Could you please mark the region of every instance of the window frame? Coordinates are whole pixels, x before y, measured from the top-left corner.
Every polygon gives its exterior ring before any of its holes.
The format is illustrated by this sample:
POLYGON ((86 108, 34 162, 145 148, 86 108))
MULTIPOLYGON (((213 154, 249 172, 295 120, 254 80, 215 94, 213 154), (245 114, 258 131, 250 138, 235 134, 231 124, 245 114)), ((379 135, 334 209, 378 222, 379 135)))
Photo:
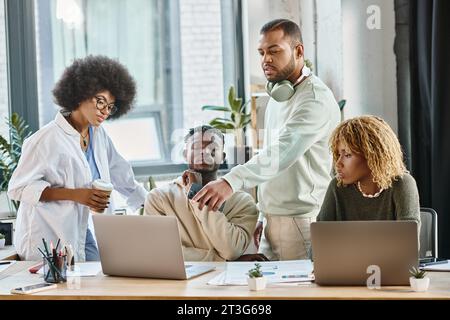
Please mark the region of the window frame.
POLYGON ((8 79, 9 107, 10 114, 15 112, 22 116, 29 126, 30 130, 34 132, 39 129, 39 119, 38 108, 35 107, 38 100, 35 31, 34 1, 19 0, 13 1, 4 0, 5 12, 5 21, 6 55, 8 79))
MULTIPOLYGON (((36 49, 35 2, 28 0, 19 0, 11 1, 3 0, 5 4, 6 40, 7 44, 8 79, 10 114, 16 112, 22 116, 34 133, 39 129, 38 84, 36 49)), ((163 69, 165 89, 164 95, 167 105, 165 114, 161 111, 161 133, 164 141, 169 141, 163 151, 164 157, 164 163, 159 162, 146 164, 131 162, 135 175, 139 177, 157 174, 170 174, 182 172, 187 166, 183 164, 170 163, 170 152, 174 145, 170 138, 172 131, 183 126, 183 113, 178 111, 183 107, 181 80, 182 81, 180 50, 170 50, 180 47, 180 23, 179 0, 162 1, 162 13, 165 17, 162 29, 166 34, 162 34, 160 45, 164 45, 164 66, 170 66, 163 69)), ((221 1, 222 19, 222 52, 227 53, 223 62, 224 66, 234 65, 233 71, 229 71, 224 67, 224 92, 226 92, 226 87, 232 84, 236 87, 239 95, 244 97, 245 93, 243 57, 243 48, 242 25, 242 4, 237 0, 232 0, 228 5, 221 1)), ((155 111, 153 107, 148 112, 155 111)))

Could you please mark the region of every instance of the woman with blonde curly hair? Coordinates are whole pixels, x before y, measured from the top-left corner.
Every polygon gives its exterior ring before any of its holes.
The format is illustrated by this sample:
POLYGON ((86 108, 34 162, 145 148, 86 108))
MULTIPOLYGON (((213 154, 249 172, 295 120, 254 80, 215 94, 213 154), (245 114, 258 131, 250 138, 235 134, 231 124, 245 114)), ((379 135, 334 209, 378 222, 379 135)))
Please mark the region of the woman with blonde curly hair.
POLYGON ((318 217, 318 221, 353 220, 414 220, 418 222, 420 231, 420 210, 418 190, 414 179, 405 168, 401 146, 395 134, 387 123, 379 117, 371 116, 362 116, 344 121, 334 131, 330 139, 330 147, 333 155, 336 177, 331 181, 318 217))

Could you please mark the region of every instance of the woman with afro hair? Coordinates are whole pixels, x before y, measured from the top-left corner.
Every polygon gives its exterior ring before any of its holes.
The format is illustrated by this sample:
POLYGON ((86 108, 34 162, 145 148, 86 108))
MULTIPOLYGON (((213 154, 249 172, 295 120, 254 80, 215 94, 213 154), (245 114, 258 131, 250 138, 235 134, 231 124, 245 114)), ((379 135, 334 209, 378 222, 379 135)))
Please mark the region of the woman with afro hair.
POLYGON ((128 205, 133 209, 138 209, 143 205, 147 192, 135 179, 130 165, 116 150, 112 142, 101 125, 107 119, 119 118, 130 110, 136 94, 136 85, 126 68, 118 62, 104 56, 88 56, 82 59, 76 59, 63 73, 53 90, 54 102, 61 107, 55 119, 36 132, 24 142, 21 157, 9 184, 8 194, 12 199, 20 201, 17 217, 15 237, 15 247, 21 259, 36 260, 40 258, 38 247, 42 247, 42 238, 55 243, 59 238, 62 244, 72 244, 76 261, 85 261, 100 260, 95 241, 88 225, 90 210, 101 212, 109 207, 109 194, 92 188, 92 182, 98 178, 111 183, 117 191, 127 198, 128 205))
POLYGON ((418 222, 418 232, 420 228, 420 210, 418 190, 414 179, 406 169, 400 144, 395 134, 387 123, 379 117, 371 116, 362 116, 344 121, 334 131, 330 139, 330 145, 335 167, 336 176, 331 182, 329 186, 317 220, 322 221, 365 220, 411 220, 418 222))

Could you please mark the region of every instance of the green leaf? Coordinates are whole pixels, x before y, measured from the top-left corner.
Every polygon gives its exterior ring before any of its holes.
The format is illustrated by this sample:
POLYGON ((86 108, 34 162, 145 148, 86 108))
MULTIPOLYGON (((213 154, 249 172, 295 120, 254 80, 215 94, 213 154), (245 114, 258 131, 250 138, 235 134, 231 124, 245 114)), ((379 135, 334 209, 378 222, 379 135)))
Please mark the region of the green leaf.
POLYGON ((248 273, 249 277, 252 278, 263 277, 263 274, 261 268, 261 264, 257 263, 255 263, 255 267, 249 270, 248 273))
POLYGON ((346 100, 340 100, 338 103, 340 110, 344 110, 343 109, 346 104, 346 100))
POLYGON ((7 139, 0 135, 0 165, 1 173, 3 177, 2 182, 0 185, 0 191, 7 191, 8 184, 13 172, 16 168, 21 155, 22 147, 24 140, 30 136, 31 132, 28 125, 26 123, 17 113, 13 113, 10 117, 5 119, 9 127, 10 141, 8 144, 7 139))
POLYGON ((232 106, 232 110, 236 112, 240 112, 242 104, 242 99, 240 98, 238 98, 234 100, 232 106))
POLYGON ((242 128, 246 127, 251 121, 251 119, 249 119, 249 120, 245 122, 242 124, 242 128))
POLYGON ((222 131, 234 129, 235 127, 233 123, 226 119, 218 118, 216 118, 209 122, 211 126, 222 131))
POLYGON ((233 85, 229 87, 228 94, 228 102, 229 106, 213 106, 207 105, 202 107, 202 110, 219 111, 226 112, 225 117, 219 118, 215 118, 211 120, 209 124, 214 127, 218 129, 223 131, 228 130, 234 130, 243 128, 251 122, 251 115, 246 113, 245 112, 247 105, 252 101, 250 100, 244 103, 242 98, 236 97, 236 91, 233 85))
POLYGON ((214 124, 214 128, 219 130, 223 133, 225 133, 229 130, 233 130, 232 126, 228 125, 222 125, 216 124, 215 126, 214 124))
POLYGON ((3 136, 0 136, 0 150, 8 150, 10 149, 10 145, 7 141, 3 136))
POLYGON ((424 270, 421 270, 415 267, 412 267, 409 271, 412 276, 418 279, 421 279, 425 277, 426 273, 424 270))
POLYGON ((243 104, 242 105, 240 108, 239 112, 244 113, 245 111, 246 106, 250 103, 251 100, 249 100, 243 104))
POLYGON ((219 121, 218 122, 233 124, 234 126, 234 122, 233 122, 229 119, 217 117, 218 118, 214 118, 211 122, 219 121))
POLYGON ((242 128, 246 125, 243 124, 247 123, 248 124, 251 119, 251 115, 249 114, 247 115, 243 115, 241 118, 239 125, 239 127, 243 127, 242 128))
POLYGON ((232 110, 233 108, 233 106, 235 98, 235 91, 234 86, 230 86, 230 88, 228 94, 228 100, 229 106, 230 106, 232 110))
POLYGON ((228 94, 228 102, 230 107, 233 112, 239 112, 242 104, 242 99, 236 97, 236 94, 234 86, 230 86, 230 88, 228 94))
POLYGON ((214 106, 206 105, 202 107, 202 110, 216 111, 231 112, 233 111, 228 107, 220 106, 214 106))

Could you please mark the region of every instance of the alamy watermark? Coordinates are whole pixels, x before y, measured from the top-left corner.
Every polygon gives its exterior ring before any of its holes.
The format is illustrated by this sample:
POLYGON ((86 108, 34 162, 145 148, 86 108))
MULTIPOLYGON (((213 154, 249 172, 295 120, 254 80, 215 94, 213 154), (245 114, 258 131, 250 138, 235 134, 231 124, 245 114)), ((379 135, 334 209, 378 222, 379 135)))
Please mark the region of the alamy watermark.
POLYGON ((368 265, 366 272, 371 275, 367 278, 366 284, 368 289, 380 289, 381 287, 381 270, 379 266, 375 265, 370 265, 369 267, 368 265))
POLYGON ((369 30, 380 30, 381 28, 381 10, 379 6, 377 5, 370 5, 369 7, 368 5, 366 12, 368 16, 367 20, 366 21, 366 25, 369 30))

